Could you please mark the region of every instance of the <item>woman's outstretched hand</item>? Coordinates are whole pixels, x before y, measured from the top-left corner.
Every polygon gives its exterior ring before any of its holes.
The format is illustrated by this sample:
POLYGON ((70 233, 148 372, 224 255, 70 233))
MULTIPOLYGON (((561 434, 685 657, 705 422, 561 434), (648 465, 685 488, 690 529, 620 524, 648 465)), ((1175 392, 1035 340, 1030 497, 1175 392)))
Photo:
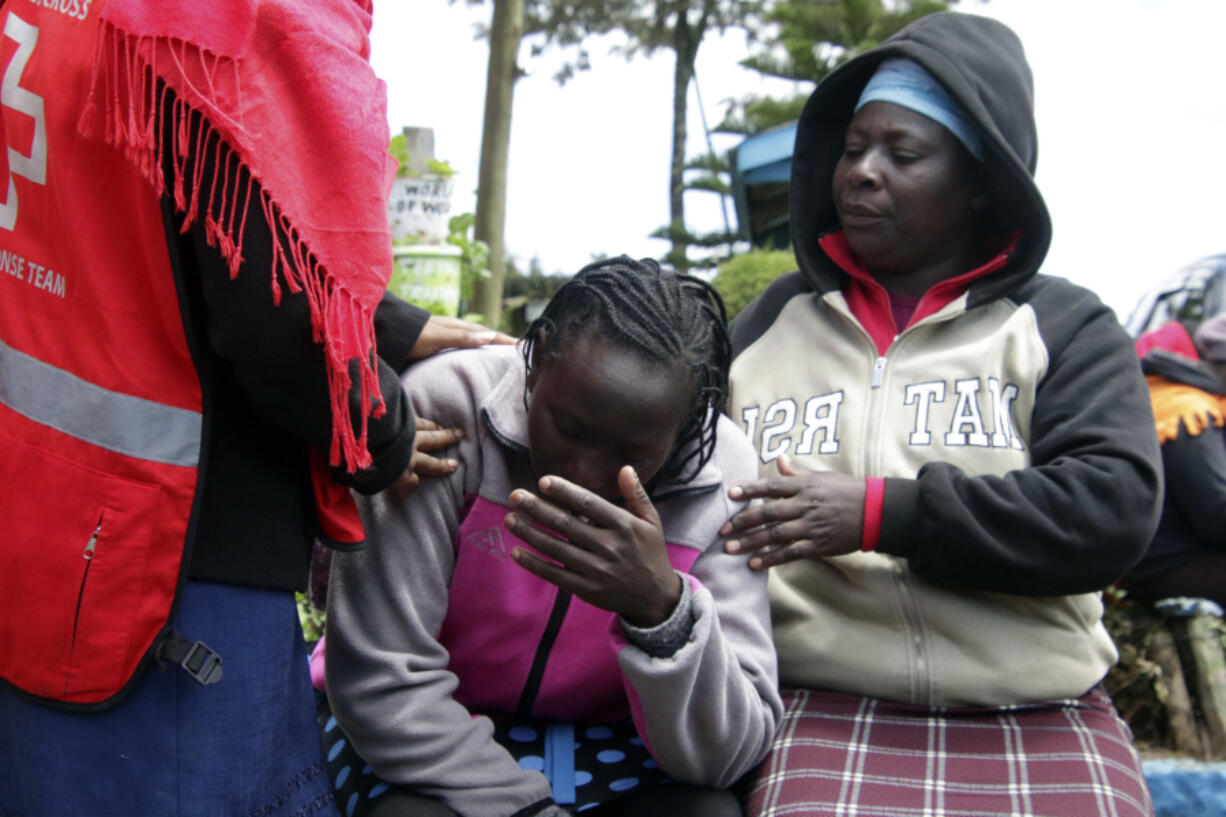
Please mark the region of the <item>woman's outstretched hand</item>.
POLYGON ((840 555, 858 550, 861 542, 865 488, 864 480, 833 472, 818 472, 796 467, 785 454, 777 460, 780 475, 738 484, 729 489, 729 496, 736 500, 765 499, 763 503, 752 506, 733 516, 721 529, 721 535, 734 537, 725 542, 725 551, 732 553, 752 553, 748 565, 754 569, 764 569, 795 560, 840 555))
POLYGON ((672 614, 681 595, 680 581, 669 561, 660 519, 633 468, 625 465, 618 474, 618 486, 627 503, 624 509, 571 482, 556 476, 543 476, 539 481, 540 497, 522 489, 512 492, 510 500, 515 510, 504 518, 507 529, 547 558, 517 546, 510 552, 516 563, 554 585, 596 607, 616 613, 636 627, 652 627, 664 622, 672 614))
POLYGON ((410 354, 410 360, 420 360, 445 349, 454 348, 473 348, 489 344, 511 345, 517 340, 510 336, 455 317, 436 315, 431 315, 422 330, 410 354))

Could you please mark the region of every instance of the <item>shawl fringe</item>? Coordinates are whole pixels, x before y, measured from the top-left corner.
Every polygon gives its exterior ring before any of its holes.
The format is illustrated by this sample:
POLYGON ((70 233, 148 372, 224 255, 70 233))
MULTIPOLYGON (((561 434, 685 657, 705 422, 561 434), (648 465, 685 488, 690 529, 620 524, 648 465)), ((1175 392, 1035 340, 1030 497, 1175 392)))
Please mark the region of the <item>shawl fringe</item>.
MULTIPOLYGON (((163 196, 169 189, 176 212, 182 216, 180 232, 186 232, 202 217, 208 244, 217 248, 229 266, 231 280, 241 271, 244 229, 253 197, 253 174, 241 151, 225 134, 242 135, 243 127, 214 108, 193 107, 178 93, 171 100, 170 88, 188 88, 195 97, 207 100, 223 95, 243 96, 236 62, 172 38, 134 36, 105 21, 101 27, 88 100, 78 127, 84 136, 99 136, 118 149, 163 196), (165 150, 170 149, 173 178, 165 179, 165 150), (198 87, 191 78, 204 76, 208 87, 198 87), (170 145, 159 136, 166 132, 169 117, 170 145), (212 172, 204 177, 210 152, 212 172)), ((270 297, 279 306, 283 287, 308 299, 313 337, 325 352, 332 423, 329 464, 352 472, 372 464, 367 448, 368 420, 385 414, 375 365, 373 312, 316 259, 278 203, 261 184, 256 200, 274 236, 270 297), (350 411, 351 363, 355 363, 363 411, 350 411)))

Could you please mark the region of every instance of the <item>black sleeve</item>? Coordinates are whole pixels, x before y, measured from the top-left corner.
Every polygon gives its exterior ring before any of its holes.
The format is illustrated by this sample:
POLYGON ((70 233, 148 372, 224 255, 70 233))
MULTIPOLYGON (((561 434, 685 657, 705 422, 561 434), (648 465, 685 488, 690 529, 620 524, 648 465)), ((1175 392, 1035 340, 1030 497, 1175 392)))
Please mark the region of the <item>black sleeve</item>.
MULTIPOLYGON (((312 337, 309 306, 305 293, 291 293, 283 284, 279 304, 274 301, 271 282, 273 237, 260 206, 248 207, 241 246, 243 265, 234 278, 218 250, 208 244, 204 217, 197 217, 184 241, 191 242, 187 252, 197 260, 199 285, 203 300, 202 327, 212 351, 232 368, 233 375, 258 417, 327 453, 333 432, 325 361, 322 348, 312 337)), ((376 310, 376 344, 383 340, 398 358, 394 367, 384 361, 381 349, 377 366, 381 396, 386 410, 380 418, 369 419, 367 448, 374 460, 369 467, 351 475, 336 468, 337 479, 367 494, 390 486, 409 464, 415 427, 412 410, 402 391, 398 373, 429 314, 388 294, 376 310)), ((250 199, 259 202, 259 186, 244 169, 234 166, 229 183, 236 191, 251 186, 250 199)), ((349 401, 353 419, 360 418, 361 402, 356 386, 349 401)), ((210 148, 189 153, 212 161, 216 153, 210 148)), ((210 178, 211 166, 206 165, 202 178, 210 178)))
POLYGON ((1226 431, 1220 426, 1211 425, 1200 433, 1193 436, 1182 426, 1177 436, 1162 446, 1162 453, 1168 498, 1175 503, 1190 526, 1203 541, 1226 550, 1226 431))
POLYGON ((410 354, 431 313, 394 295, 386 290, 374 315, 374 323, 379 357, 399 375, 403 375, 410 363, 410 354))
POLYGON ((880 550, 908 557, 915 573, 950 584, 1019 595, 1057 595, 1099 591, 1123 575, 1142 555, 1156 527, 1161 506, 1162 479, 1160 458, 1147 391, 1131 341, 1111 313, 1091 292, 1056 279, 1047 279, 1022 293, 1033 307, 1050 362, 1037 387, 1029 440, 1030 466, 999 476, 971 476, 946 462, 925 464, 915 479, 886 479, 880 550))

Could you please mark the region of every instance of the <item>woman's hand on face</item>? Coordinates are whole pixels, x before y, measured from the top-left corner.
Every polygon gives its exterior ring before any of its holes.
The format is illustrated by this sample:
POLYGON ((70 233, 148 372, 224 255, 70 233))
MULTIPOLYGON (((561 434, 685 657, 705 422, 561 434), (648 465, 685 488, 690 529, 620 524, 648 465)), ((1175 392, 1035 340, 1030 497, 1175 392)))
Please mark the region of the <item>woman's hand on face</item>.
POLYGON ((409 360, 421 360, 447 348, 472 348, 490 344, 508 345, 517 342, 513 337, 461 319, 449 316, 431 315, 417 339, 409 355, 409 360))
POLYGON ((425 452, 438 451, 460 442, 464 434, 460 428, 442 428, 438 423, 418 416, 416 420, 416 432, 414 438, 412 456, 408 467, 397 480, 394 486, 401 497, 407 497, 419 487, 422 478, 443 476, 454 472, 458 466, 458 461, 452 458, 437 458, 425 452))
POLYGON ((513 491, 510 500, 515 510, 504 519, 505 528, 548 558, 543 558, 519 546, 510 552, 516 563, 554 585, 596 607, 621 615, 634 626, 651 627, 664 622, 672 614, 681 595, 680 581, 669 561, 660 519, 633 468, 624 465, 618 475, 618 487, 627 504, 625 510, 571 482, 556 476, 543 476, 538 483, 542 498, 523 490, 513 491))
POLYGON ((795 560, 840 555, 858 550, 861 542, 865 488, 864 480, 833 472, 818 472, 796 467, 785 454, 777 460, 780 475, 734 485, 728 493, 735 500, 765 499, 763 503, 752 506, 733 516, 721 529, 721 535, 734 537, 726 541, 725 550, 730 553, 753 552, 748 564, 755 569, 764 569, 795 560))

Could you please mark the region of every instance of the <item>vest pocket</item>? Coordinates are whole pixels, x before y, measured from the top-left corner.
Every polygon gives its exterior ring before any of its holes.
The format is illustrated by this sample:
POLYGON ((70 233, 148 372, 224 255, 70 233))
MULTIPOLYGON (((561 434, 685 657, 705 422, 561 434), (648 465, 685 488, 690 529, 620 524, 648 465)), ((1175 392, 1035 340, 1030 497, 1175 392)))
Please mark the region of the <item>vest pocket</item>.
POLYGON ((0 597, 11 614, 0 617, 0 676, 31 694, 62 701, 87 702, 103 699, 123 685, 131 651, 149 646, 132 644, 148 589, 145 583, 161 490, 158 486, 86 467, 54 453, 0 432, 0 523, 6 527, 0 540, 0 597))

